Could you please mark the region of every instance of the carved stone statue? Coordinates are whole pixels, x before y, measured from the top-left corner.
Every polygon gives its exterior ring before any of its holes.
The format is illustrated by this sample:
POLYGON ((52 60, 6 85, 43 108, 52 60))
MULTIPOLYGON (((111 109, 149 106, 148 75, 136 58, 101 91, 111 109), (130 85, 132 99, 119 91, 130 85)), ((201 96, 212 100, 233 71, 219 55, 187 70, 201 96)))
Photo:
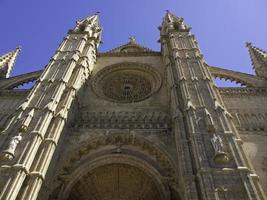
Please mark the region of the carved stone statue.
POLYGON ((215 134, 214 134, 212 138, 211 137, 211 142, 214 149, 215 153, 214 159, 215 163, 224 164, 222 163, 227 163, 229 161, 229 157, 228 156, 223 150, 223 142, 220 136, 215 134))
POLYGON ((7 147, 8 148, 3 151, 2 152, 2 159, 6 159, 10 160, 13 159, 16 148, 20 141, 21 141, 22 138, 23 137, 19 135, 17 136, 12 137, 7 147))
POLYGON ((211 140, 213 146, 216 154, 218 152, 223 152, 223 143, 221 137, 215 134, 214 134, 211 140))

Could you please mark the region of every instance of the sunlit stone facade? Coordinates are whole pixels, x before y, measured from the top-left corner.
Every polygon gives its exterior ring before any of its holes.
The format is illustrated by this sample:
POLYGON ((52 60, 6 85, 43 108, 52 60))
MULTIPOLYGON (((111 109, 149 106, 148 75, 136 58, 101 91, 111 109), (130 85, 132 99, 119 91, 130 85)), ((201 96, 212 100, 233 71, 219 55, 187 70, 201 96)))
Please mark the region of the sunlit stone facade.
POLYGON ((133 38, 126 44, 104 53, 97 53, 97 48, 101 40, 102 29, 97 15, 78 21, 74 29, 70 30, 44 70, 12 77, 8 77, 20 48, 0 58, 1 75, 0 84, 0 146, 1 150, 0 167, 0 199, 55 200, 175 200, 215 200, 265 199, 263 188, 267 188, 267 66, 266 53, 248 43, 248 49, 257 75, 246 74, 212 66, 206 63, 193 34, 181 18, 168 12, 159 28, 160 34, 161 51, 157 52, 137 44, 133 38), (212 79, 217 77, 228 79, 241 83, 246 87, 224 88, 216 87, 212 79), (17 86, 36 80, 32 89, 16 89, 17 86))

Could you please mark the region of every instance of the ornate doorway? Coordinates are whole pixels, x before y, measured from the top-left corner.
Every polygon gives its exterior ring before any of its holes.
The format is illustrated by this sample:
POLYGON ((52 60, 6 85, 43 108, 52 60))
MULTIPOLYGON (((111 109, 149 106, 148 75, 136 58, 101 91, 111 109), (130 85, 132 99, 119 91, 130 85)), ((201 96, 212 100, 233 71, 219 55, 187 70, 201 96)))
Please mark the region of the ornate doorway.
POLYGON ((137 135, 132 135, 111 134, 89 140, 74 150, 70 150, 67 155, 60 163, 65 163, 60 167, 55 178, 60 181, 55 184, 49 199, 68 200, 151 200, 163 200, 178 199, 179 189, 178 180, 175 178, 177 173, 175 170, 173 162, 167 153, 157 146, 151 143, 147 140, 137 135))
POLYGON ((136 167, 125 164, 109 164, 97 168, 86 173, 73 187, 67 200, 133 200, 164 200, 157 182, 151 176, 142 170, 136 167))

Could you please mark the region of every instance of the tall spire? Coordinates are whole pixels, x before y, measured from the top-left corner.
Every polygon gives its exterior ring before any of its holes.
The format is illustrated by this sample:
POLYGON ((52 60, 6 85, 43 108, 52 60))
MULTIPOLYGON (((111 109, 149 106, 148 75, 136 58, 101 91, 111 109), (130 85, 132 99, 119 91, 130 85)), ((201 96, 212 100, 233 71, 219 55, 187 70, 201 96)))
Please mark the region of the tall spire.
POLYGON ((7 78, 9 77, 15 63, 16 58, 19 52, 21 51, 21 47, 17 47, 16 49, 8 53, 1 56, 0 57, 0 78, 7 78))
POLYGON ((252 43, 247 42, 246 45, 248 48, 252 63, 253 67, 253 70, 254 68, 257 75, 258 76, 267 79, 267 52, 263 51, 263 50, 252 45, 252 43))

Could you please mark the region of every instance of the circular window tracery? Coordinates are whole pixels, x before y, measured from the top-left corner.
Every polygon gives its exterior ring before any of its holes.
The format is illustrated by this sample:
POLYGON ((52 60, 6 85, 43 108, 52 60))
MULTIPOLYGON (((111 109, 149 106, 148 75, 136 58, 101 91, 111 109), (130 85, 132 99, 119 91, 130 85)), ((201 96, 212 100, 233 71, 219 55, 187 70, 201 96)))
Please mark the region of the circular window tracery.
POLYGON ((124 103, 137 102, 142 100, 148 97, 158 90, 161 84, 161 78, 158 72, 148 66, 139 65, 135 64, 131 64, 123 64, 115 66, 111 66, 104 69, 96 74, 93 80, 93 89, 97 95, 111 101, 119 102, 124 103))

